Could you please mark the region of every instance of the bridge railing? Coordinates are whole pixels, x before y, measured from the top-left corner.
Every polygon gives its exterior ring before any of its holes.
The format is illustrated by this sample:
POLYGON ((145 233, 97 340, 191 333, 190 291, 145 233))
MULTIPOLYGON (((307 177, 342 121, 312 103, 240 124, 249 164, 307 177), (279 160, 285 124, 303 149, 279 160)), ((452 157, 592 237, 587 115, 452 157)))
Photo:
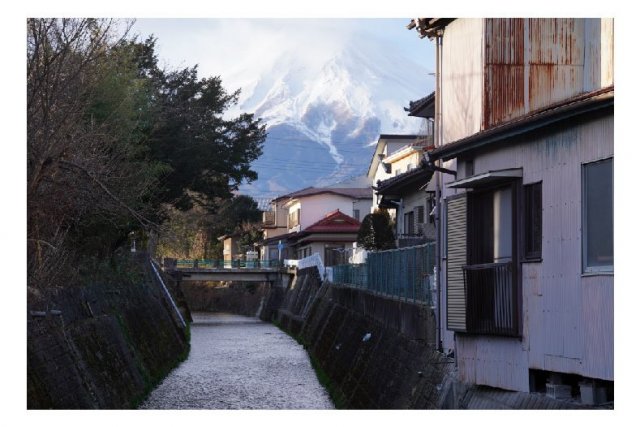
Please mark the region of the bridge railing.
POLYGON ((231 260, 209 259, 178 259, 176 262, 176 269, 209 269, 232 268, 250 268, 273 269, 280 267, 281 262, 278 260, 231 260))

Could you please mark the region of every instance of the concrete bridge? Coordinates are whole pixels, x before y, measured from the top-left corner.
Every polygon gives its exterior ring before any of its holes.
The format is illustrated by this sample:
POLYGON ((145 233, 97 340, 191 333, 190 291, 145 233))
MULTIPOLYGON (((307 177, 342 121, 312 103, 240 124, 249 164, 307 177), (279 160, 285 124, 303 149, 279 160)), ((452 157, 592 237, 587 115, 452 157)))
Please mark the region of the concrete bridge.
POLYGON ((294 272, 284 267, 273 265, 263 266, 258 262, 254 264, 247 263, 226 265, 226 263, 212 261, 180 260, 165 259, 163 263, 163 270, 180 282, 197 281, 222 281, 245 282, 267 282, 277 286, 286 287, 291 278, 294 276, 294 272))

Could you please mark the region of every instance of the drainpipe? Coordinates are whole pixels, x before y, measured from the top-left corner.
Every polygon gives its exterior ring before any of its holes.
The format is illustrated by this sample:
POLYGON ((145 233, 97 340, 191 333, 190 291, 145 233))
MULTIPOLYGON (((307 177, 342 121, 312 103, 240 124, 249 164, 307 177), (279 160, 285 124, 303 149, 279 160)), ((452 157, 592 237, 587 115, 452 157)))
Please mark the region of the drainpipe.
MULTIPOLYGON (((436 342, 438 351, 443 352, 442 337, 442 306, 441 302, 442 276, 441 260, 442 242, 441 211, 442 207, 441 200, 442 172, 436 170, 436 207, 434 220, 436 228, 436 274, 437 302, 436 306, 437 314, 436 342)), ((439 30, 435 39, 436 43, 436 82, 435 107, 436 119, 434 125, 434 144, 436 148, 440 147, 442 143, 441 81, 441 64, 442 42, 442 30, 439 30)), ((442 167, 441 161, 437 160, 436 165, 442 167)))

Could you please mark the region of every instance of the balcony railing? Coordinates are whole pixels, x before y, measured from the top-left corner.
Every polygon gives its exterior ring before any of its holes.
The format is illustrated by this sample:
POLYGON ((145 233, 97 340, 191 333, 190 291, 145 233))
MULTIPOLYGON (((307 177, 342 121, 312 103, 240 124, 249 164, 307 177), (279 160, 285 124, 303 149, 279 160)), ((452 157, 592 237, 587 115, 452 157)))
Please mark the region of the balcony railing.
POLYGON ((275 212, 273 211, 265 211, 264 213, 263 211, 262 225, 265 226, 274 226, 275 224, 275 212))
POLYGON ((397 242, 398 248, 410 247, 420 245, 427 243, 427 239, 424 235, 420 234, 399 234, 397 237, 397 242))
POLYGON ((493 263, 463 266, 466 301, 466 314, 467 332, 473 333, 494 335, 519 336, 519 313, 517 287, 513 275, 512 262, 493 263))

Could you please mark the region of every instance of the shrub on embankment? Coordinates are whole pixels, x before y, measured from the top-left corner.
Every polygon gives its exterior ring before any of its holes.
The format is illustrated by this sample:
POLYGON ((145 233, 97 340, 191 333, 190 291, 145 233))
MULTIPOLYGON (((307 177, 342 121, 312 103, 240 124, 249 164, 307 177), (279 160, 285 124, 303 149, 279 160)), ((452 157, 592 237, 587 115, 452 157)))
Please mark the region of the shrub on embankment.
POLYGON ((187 356, 189 349, 189 331, 178 320, 168 299, 151 274, 148 264, 138 264, 141 280, 126 281, 122 276, 119 284, 110 280, 86 286, 69 287, 61 289, 30 290, 28 300, 27 327, 27 407, 31 409, 52 408, 60 409, 91 408, 135 408, 151 389, 174 367, 187 356))
POLYGON ((300 270, 293 286, 288 290, 283 304, 273 321, 296 337, 306 348, 317 372, 338 408, 369 409, 434 409, 442 406, 442 385, 448 372, 453 368, 453 362, 434 350, 435 318, 430 307, 372 294, 363 290, 341 286, 322 284, 315 268, 300 270))

